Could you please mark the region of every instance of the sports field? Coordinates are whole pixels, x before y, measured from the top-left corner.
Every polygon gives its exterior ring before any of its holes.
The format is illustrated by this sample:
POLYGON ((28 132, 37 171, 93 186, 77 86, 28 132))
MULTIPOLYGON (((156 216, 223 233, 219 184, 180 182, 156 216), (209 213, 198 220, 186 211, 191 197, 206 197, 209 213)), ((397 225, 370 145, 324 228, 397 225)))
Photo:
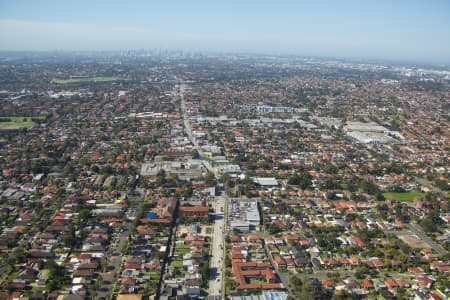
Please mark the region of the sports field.
POLYGON ((400 201, 407 202, 411 202, 417 197, 424 197, 425 195, 425 193, 419 192, 400 192, 402 193, 394 192, 388 192, 383 194, 386 199, 394 199, 400 201))
POLYGON ((24 128, 30 128, 37 124, 36 123, 32 121, 32 118, 44 120, 46 118, 43 116, 26 117, 10 116, 12 117, 9 116, 5 117, 0 117, 0 130, 14 130, 24 128), (4 121, 4 120, 8 120, 9 121, 4 121))

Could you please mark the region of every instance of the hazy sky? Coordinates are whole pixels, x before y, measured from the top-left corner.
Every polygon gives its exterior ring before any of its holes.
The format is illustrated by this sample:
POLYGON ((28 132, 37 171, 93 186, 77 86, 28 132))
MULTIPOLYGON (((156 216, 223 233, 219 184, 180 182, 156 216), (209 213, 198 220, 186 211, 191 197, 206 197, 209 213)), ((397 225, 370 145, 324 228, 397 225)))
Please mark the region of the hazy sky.
POLYGON ((0 0, 0 50, 112 50, 154 48, 191 50, 234 51, 362 58, 371 58, 450 63, 450 0, 313 0, 307 1, 217 0, 162 0, 158 1, 144 0, 104 0, 41 0, 37 1, 11 0, 0 0))

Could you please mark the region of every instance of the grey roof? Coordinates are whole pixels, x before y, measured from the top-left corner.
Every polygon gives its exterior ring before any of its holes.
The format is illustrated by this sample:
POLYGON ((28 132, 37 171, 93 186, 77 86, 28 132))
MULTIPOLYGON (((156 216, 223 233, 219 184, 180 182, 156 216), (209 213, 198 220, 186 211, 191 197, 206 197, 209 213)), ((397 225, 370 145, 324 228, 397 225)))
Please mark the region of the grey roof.
POLYGON ((263 291, 263 294, 264 300, 286 300, 287 298, 287 296, 285 292, 277 291, 263 291))
POLYGON ((84 298, 79 295, 71 294, 64 296, 63 300, 83 300, 84 298))
POLYGON ((263 291, 262 295, 257 295, 243 296, 237 295, 239 296, 233 296, 232 295, 231 300, 286 300, 287 296, 285 292, 279 291, 274 291, 268 290, 270 291, 263 291))

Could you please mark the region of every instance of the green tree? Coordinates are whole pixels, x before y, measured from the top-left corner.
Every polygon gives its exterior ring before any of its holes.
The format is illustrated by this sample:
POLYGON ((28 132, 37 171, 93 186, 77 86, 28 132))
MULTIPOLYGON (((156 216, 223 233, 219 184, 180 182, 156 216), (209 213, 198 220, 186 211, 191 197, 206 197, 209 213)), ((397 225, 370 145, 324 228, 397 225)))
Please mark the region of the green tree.
POLYGON ((105 175, 109 175, 113 174, 114 171, 111 165, 106 165, 102 167, 100 173, 101 171, 101 174, 105 175))
POLYGON ((307 172, 299 172, 301 173, 297 173, 289 178, 288 180, 288 184, 293 185, 295 185, 302 189, 305 189, 311 185, 311 177, 309 173, 307 172))
POLYGON ((197 149, 193 149, 191 152, 191 155, 193 159, 199 159, 200 157, 200 155, 197 149))
POLYGON ((267 226, 267 232, 272 235, 281 232, 281 230, 276 224, 272 223, 269 223, 271 224, 267 226))
POLYGON ((359 184, 359 188, 364 192, 371 195, 376 195, 379 191, 378 187, 377 187, 373 181, 365 180, 361 180, 359 184))
POLYGON ((437 231, 439 223, 440 223, 439 213, 439 209, 438 208, 434 208, 420 223, 420 226, 427 232, 433 232, 437 231))
POLYGON ((156 179, 155 181, 157 186, 162 186, 167 182, 166 177, 166 173, 164 169, 160 169, 157 174, 156 179))
POLYGON ((322 291, 320 286, 311 282, 312 281, 308 280, 303 283, 303 284, 299 293, 298 294, 298 299, 321 299, 322 295, 322 291))
POLYGON ((338 181, 337 183, 337 178, 334 176, 327 178, 322 185, 322 188, 325 189, 340 189, 342 188, 338 181))
POLYGON ((382 193, 378 191, 376 195, 376 201, 385 201, 386 199, 382 193))
POLYGON ((230 188, 231 186, 231 177, 228 173, 224 173, 221 177, 221 180, 224 184, 226 188, 230 188))
POLYGON ((205 178, 205 183, 211 186, 215 184, 215 175, 211 172, 209 172, 205 175, 204 180, 205 178))

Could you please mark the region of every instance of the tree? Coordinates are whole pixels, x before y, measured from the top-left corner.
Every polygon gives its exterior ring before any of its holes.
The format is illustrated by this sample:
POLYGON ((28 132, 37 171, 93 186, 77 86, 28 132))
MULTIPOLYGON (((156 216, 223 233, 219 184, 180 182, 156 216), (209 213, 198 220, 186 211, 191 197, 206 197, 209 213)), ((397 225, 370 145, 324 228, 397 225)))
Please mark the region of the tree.
POLYGON ((41 173, 43 172, 43 164, 41 160, 37 160, 33 162, 31 166, 31 169, 34 174, 41 173))
POLYGON ((230 174, 226 173, 225 173, 221 176, 221 180, 224 184, 226 188, 230 188, 231 186, 231 178, 230 174))
POLYGON ((172 185, 176 185, 179 179, 178 174, 174 173, 173 173, 169 175, 167 179, 168 182, 172 185))
POLYGON ((167 180, 166 179, 166 173, 164 169, 160 169, 157 174, 156 179, 155 181, 158 187, 163 185, 165 184, 167 180))
POLYGON ((445 274, 440 274, 437 278, 436 283, 436 287, 442 290, 444 290, 450 286, 450 279, 449 277, 444 275, 445 274))
POLYGON ((97 175, 100 171, 100 167, 99 169, 98 165, 93 165, 91 168, 92 172, 96 173, 97 175))
POLYGON ((444 191, 446 191, 450 190, 450 185, 448 181, 449 180, 442 180, 436 179, 435 181, 435 185, 440 189, 444 191))
POLYGON ((209 278, 210 274, 209 262, 207 261, 206 261, 202 263, 200 270, 200 274, 202 275, 203 283, 206 284, 207 282, 207 278, 209 278))
POLYGON ((57 263, 52 259, 48 259, 45 263, 45 268, 49 270, 50 273, 55 272, 57 271, 58 267, 57 263))
POLYGON ((292 276, 290 280, 290 285, 294 287, 301 287, 303 283, 302 282, 302 281, 299 276, 292 276))
POLYGON ((85 208, 80 209, 78 216, 78 224, 83 224, 87 219, 90 213, 90 209, 85 207, 85 208))
POLYGON ((321 287, 317 284, 316 284, 310 281, 312 280, 306 280, 308 281, 304 282, 299 293, 296 295, 298 295, 298 299, 320 299, 322 295, 321 287))
POLYGON ((164 259, 166 257, 166 253, 161 251, 156 251, 155 253, 155 257, 159 260, 164 259))
POLYGON ((440 223, 439 213, 439 209, 437 208, 438 209, 434 209, 420 222, 420 226, 427 232, 433 232, 437 231, 439 223, 440 223))
POLYGON ((365 266, 359 266, 361 267, 357 267, 354 274, 357 279, 362 279, 364 278, 370 273, 368 268, 365 266))
POLYGON ((183 196, 187 197, 191 197, 193 193, 192 183, 190 182, 189 182, 183 185, 184 190, 183 195, 183 196))
POLYGON ((276 224, 272 223, 267 227, 267 232, 272 235, 275 234, 279 233, 281 230, 276 224))
POLYGON ((301 189, 305 189, 311 185, 311 177, 309 173, 307 172, 299 172, 301 173, 297 173, 289 178, 288 180, 288 184, 293 185, 295 185, 301 188, 301 189))
POLYGON ((290 278, 289 285, 290 283, 290 288, 292 291, 294 295, 298 295, 301 291, 303 283, 299 276, 293 276, 290 278))
POLYGON ((205 183, 211 186, 215 184, 215 176, 212 172, 208 172, 205 176, 205 183))
POLYGON ((199 159, 200 157, 200 155, 197 149, 193 149, 191 152, 191 155, 193 159, 199 159))
POLYGON ((401 287, 397 289, 397 298, 400 299, 408 299, 408 297, 407 290, 404 288, 401 287))
POLYGON ((326 179, 322 186, 323 189, 340 189, 342 188, 340 184, 338 183, 336 178, 334 176, 326 179))
POLYGON ((373 181, 364 180, 361 180, 360 184, 359 182, 359 188, 364 192, 371 195, 375 195, 379 192, 378 188, 373 181))
POLYGON ((376 201, 385 201, 386 199, 382 193, 378 191, 376 195, 376 201))
POLYGON ((111 165, 106 165, 102 167, 101 170, 101 174, 105 175, 109 175, 113 174, 114 171, 111 165))
POLYGON ((77 239, 76 238, 73 234, 69 233, 63 237, 63 242, 65 247, 68 248, 72 248, 74 246, 77 239))

